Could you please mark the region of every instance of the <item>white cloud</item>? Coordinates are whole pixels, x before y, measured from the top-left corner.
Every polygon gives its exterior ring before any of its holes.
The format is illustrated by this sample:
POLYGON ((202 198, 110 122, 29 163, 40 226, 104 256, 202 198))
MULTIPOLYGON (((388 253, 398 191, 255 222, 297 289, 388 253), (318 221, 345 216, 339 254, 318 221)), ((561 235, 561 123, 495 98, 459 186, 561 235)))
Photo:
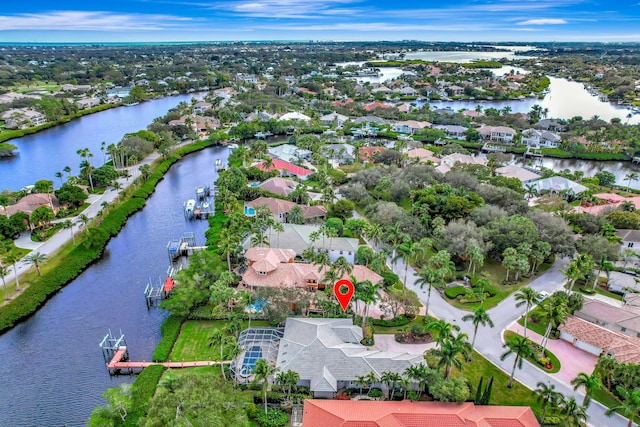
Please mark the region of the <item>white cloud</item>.
POLYGON ((209 8, 213 9, 249 17, 276 18, 301 19, 311 18, 320 16, 343 15, 354 15, 362 12, 364 9, 345 7, 354 3, 358 3, 362 0, 252 0, 250 1, 242 0, 240 1, 231 1, 215 3, 209 8))
POLYGON ((169 15, 124 14, 109 12, 77 11, 52 11, 43 13, 28 13, 12 15, 0 15, 0 31, 17 30, 88 31, 155 31, 174 27, 178 21, 192 21, 188 18, 169 15))
POLYGON ((519 22, 515 25, 552 25, 567 24, 567 21, 563 19, 544 18, 542 19, 532 19, 524 21, 519 22))

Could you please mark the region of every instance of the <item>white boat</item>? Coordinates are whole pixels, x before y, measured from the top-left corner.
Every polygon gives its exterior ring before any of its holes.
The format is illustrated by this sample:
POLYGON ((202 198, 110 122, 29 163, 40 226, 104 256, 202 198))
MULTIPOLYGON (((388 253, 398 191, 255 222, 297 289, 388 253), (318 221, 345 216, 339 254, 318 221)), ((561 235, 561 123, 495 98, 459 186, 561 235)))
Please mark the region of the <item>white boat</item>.
POLYGON ((198 187, 197 186, 195 193, 196 191, 196 198, 199 200, 201 200, 205 198, 205 188, 202 186, 198 187))
POLYGON ((210 206, 210 203, 207 201, 203 201, 201 207, 203 208, 201 209, 205 211, 209 210, 210 206))
POLYGON ((195 208, 196 204, 196 202, 194 199, 190 199, 186 201, 184 205, 185 212, 193 212, 195 208))

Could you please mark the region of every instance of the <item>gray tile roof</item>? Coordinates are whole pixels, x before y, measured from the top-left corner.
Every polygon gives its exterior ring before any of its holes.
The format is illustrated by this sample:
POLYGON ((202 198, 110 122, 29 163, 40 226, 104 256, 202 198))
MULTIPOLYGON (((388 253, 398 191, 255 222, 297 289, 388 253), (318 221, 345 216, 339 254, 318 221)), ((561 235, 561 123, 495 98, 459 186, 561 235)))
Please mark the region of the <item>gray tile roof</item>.
POLYGON ((404 353, 384 352, 370 349, 358 343, 362 338, 362 328, 352 325, 352 319, 289 318, 286 323, 284 336, 281 340, 276 365, 281 370, 293 370, 300 375, 301 380, 309 380, 311 384, 311 391, 336 391, 337 381, 352 381, 373 371, 379 377, 385 371, 401 373, 408 367, 425 361, 422 356, 404 353))

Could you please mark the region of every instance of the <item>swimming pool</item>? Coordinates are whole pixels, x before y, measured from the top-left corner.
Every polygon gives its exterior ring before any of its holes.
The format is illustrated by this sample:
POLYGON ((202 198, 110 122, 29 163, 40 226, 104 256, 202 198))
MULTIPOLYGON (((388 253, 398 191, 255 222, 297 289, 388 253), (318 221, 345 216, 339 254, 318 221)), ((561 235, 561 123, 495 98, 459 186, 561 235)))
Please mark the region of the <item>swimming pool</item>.
POLYGON ((260 313, 267 304, 266 300, 262 298, 258 298, 253 302, 255 303, 246 306, 245 308, 245 312, 252 313, 260 313))
POLYGON ((257 360, 262 359, 262 350, 260 346, 253 346, 248 350, 246 351, 243 359, 242 366, 240 371, 240 375, 246 377, 250 375, 255 367, 257 360))
POLYGON ((244 208, 244 214, 248 216, 254 216, 255 214, 255 208, 250 207, 246 206, 244 208))

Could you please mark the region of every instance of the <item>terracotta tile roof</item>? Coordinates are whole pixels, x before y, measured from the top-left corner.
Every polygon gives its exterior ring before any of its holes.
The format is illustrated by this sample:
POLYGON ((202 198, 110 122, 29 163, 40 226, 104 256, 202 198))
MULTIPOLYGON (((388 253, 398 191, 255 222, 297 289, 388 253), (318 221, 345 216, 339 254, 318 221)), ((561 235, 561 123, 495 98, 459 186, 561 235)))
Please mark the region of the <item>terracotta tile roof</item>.
POLYGON ((408 157, 415 158, 419 159, 420 162, 425 162, 430 161, 436 164, 439 164, 441 160, 434 156, 433 152, 429 150, 422 148, 417 148, 410 150, 406 153, 408 157))
POLYGON ((383 147, 360 147, 359 150, 359 154, 362 161, 364 161, 371 160, 375 153, 379 153, 387 150, 387 148, 383 147))
POLYGON ((312 206, 308 206, 304 211, 304 218, 309 218, 324 217, 327 215, 327 211, 325 207, 319 205, 316 205, 312 206))
POLYGON ((310 400, 305 400, 302 425, 308 427, 439 427, 540 427, 530 407, 501 406, 476 406, 470 402, 460 404, 454 403, 399 401, 401 402, 385 401, 380 402, 366 401, 310 400))
POLYGON ((560 332, 565 332, 578 339, 600 349, 609 354, 621 363, 632 363, 636 364, 640 363, 640 339, 612 331, 599 326, 574 316, 570 316, 567 320, 565 324, 559 327, 560 332))
POLYGON ((259 187, 266 190, 271 192, 285 197, 291 192, 295 189, 298 184, 297 182, 292 180, 286 179, 279 177, 273 177, 266 180, 259 185, 259 187))
POLYGON ((41 206, 48 206, 51 210, 51 205, 53 205, 53 209, 57 211, 60 205, 55 195, 50 195, 42 193, 36 193, 34 194, 30 194, 22 198, 14 205, 10 205, 5 207, 2 214, 10 216, 18 212, 23 212, 30 215, 34 210, 41 206))
MULTIPOLYGON (((247 285, 253 287, 274 287, 281 286, 306 287, 308 282, 320 283, 324 278, 327 268, 322 268, 319 272, 319 266, 314 264, 289 262, 295 257, 295 252, 290 249, 249 248, 244 256, 249 260, 249 266, 242 276, 242 281, 247 285), (257 272, 263 272, 268 274, 261 274, 257 272)), ((361 265, 354 265, 352 273, 358 281, 369 280, 373 283, 382 283, 382 277, 366 267, 361 265)), ((349 279, 349 275, 345 274, 342 278, 349 279)))
POLYGON ((293 164, 282 160, 273 158, 272 161, 272 166, 267 169, 266 164, 266 160, 256 165, 257 168, 264 171, 285 170, 297 176, 304 176, 311 175, 312 171, 302 167, 293 164))
POLYGON ((391 108, 391 106, 385 104, 380 102, 374 102, 364 106, 364 109, 367 111, 375 110, 373 109, 377 108, 391 108))
POLYGON ((288 213, 291 209, 296 203, 286 200, 279 199, 270 197, 260 197, 252 201, 246 203, 246 206, 254 208, 264 205, 268 207, 273 214, 279 214, 288 213))

